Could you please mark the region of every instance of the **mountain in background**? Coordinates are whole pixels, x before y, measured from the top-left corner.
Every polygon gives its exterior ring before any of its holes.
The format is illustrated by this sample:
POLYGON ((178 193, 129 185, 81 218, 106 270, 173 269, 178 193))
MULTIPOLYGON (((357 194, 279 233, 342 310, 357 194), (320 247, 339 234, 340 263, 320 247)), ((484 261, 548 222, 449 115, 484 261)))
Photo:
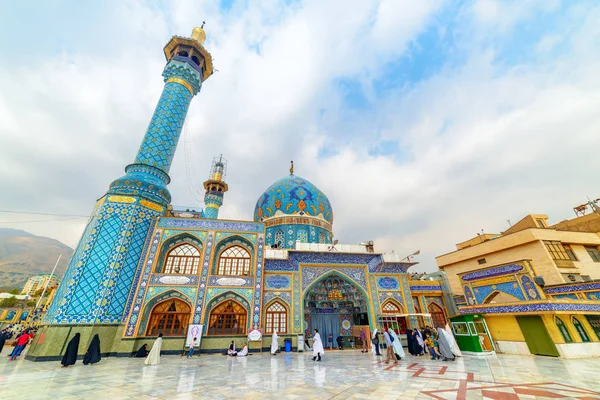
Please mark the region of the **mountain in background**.
POLYGON ((57 240, 45 237, 36 236, 24 231, 5 228, 0 228, 0 291, 9 290, 15 288, 21 290, 28 279, 32 276, 40 274, 50 274, 56 262, 58 255, 62 253, 61 261, 57 267, 55 274, 61 279, 73 254, 73 249, 57 240))

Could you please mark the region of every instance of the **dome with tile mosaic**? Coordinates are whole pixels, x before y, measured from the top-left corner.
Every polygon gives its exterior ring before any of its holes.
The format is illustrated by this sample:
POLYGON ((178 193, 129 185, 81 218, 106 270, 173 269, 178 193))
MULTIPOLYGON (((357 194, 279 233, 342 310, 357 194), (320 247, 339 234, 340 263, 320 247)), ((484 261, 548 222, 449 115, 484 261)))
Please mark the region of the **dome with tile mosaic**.
POLYGON ((333 221, 333 213, 329 200, 326 195, 310 182, 292 173, 284 178, 277 181, 268 188, 260 197, 257 202, 254 213, 254 221, 265 221, 273 217, 293 215, 315 217, 327 221, 330 225, 333 221))

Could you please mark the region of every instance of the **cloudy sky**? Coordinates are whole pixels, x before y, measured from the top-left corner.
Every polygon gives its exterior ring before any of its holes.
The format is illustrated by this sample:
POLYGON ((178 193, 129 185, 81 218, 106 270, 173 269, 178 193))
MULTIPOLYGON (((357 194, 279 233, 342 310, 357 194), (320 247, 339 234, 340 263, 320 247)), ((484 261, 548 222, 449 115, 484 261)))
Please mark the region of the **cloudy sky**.
MULTIPOLYGON (((205 82, 200 94, 193 100, 170 174, 174 206, 202 209, 201 183, 205 180, 213 157, 223 153, 228 162, 228 191, 220 215, 225 218, 250 219, 257 198, 271 183, 287 174, 290 159, 295 161, 297 174, 311 181, 327 194, 334 209, 334 234, 343 244, 375 239, 376 249, 405 255, 421 249, 419 270, 435 270, 435 256, 453 250, 455 244, 482 232, 499 232, 529 213, 548 213, 552 223, 574 216, 571 208, 599 195, 600 133, 600 3, 589 1, 406 1, 394 0, 288 1, 260 0, 120 1, 1 2, 0 9, 0 209, 88 216, 95 201, 134 158, 162 88, 163 47, 172 35, 188 36, 192 28, 206 21, 207 41, 217 72, 205 82)), ((74 247, 86 223, 84 218, 0 213, 0 225, 52 237, 74 247)))

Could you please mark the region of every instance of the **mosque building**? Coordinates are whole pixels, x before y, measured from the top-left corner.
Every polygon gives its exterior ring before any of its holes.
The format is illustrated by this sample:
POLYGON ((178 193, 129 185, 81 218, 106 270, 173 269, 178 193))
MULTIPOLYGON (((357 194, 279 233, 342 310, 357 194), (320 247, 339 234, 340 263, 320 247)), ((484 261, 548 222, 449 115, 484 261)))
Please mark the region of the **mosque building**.
POLYGON ((265 335, 260 347, 269 347, 271 333, 276 330, 281 338, 290 338, 295 349, 304 333, 317 327, 325 338, 329 334, 351 338, 359 325, 371 329, 392 326, 401 332, 417 326, 446 324, 448 313, 441 282, 436 280, 412 280, 407 271, 414 263, 392 254, 375 253, 373 241, 357 245, 342 245, 333 240, 334 212, 327 195, 309 181, 295 174, 293 163, 288 174, 274 183, 258 198, 252 221, 218 219, 218 215, 229 187, 226 182, 226 162, 215 158, 209 179, 205 182, 205 209, 201 212, 173 210, 168 188, 170 167, 190 102, 213 72, 212 58, 204 46, 206 35, 202 28, 194 28, 191 37, 173 36, 164 48, 167 63, 163 72, 164 88, 134 162, 125 168, 125 175, 112 182, 107 192, 98 200, 27 358, 40 361, 58 359, 67 341, 77 332, 81 333, 81 351, 97 333, 105 353, 124 356, 163 333, 163 352, 181 353, 189 327, 195 327, 201 335, 201 352, 223 351, 232 339, 239 343, 246 340, 250 331, 259 330, 265 335))

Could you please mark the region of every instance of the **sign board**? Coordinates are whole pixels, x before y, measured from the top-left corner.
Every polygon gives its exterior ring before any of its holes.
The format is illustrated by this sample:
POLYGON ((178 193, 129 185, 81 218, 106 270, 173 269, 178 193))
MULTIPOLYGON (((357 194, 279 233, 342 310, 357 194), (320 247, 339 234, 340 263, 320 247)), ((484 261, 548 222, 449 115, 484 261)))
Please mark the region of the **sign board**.
POLYGON ((190 347, 190 346, 192 342, 193 338, 197 338, 197 342, 195 347, 200 347, 200 344, 202 335, 202 331, 203 325, 199 324, 192 324, 188 326, 188 330, 185 345, 185 347, 190 347))
POLYGON ((297 351, 299 352, 303 352, 304 350, 304 336, 303 334, 299 334, 297 337, 297 351))
POLYGON ((261 330, 253 329, 255 330, 251 330, 248 335, 248 341, 261 341, 262 339, 262 332, 261 330))

